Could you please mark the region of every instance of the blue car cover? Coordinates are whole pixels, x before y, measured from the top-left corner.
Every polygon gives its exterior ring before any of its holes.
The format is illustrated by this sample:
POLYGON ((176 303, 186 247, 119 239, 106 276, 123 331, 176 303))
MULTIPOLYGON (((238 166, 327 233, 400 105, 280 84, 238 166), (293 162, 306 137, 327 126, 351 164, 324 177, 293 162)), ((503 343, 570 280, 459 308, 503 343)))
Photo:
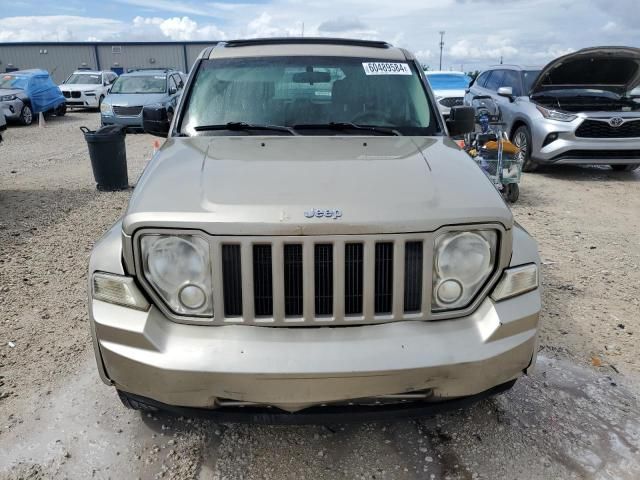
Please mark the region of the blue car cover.
POLYGON ((45 112, 57 108, 65 102, 64 96, 58 87, 52 80, 48 72, 41 70, 33 72, 29 72, 29 76, 25 91, 26 94, 30 100, 33 113, 45 112))

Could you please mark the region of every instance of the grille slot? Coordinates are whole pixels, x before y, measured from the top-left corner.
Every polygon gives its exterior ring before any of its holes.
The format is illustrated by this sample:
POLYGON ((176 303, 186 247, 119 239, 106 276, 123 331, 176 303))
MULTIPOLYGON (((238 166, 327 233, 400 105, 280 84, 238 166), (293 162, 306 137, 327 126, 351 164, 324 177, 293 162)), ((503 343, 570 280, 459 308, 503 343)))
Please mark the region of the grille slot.
POLYGON ((463 105, 464 99, 461 97, 445 97, 447 98, 443 98, 438 102, 442 105, 450 108, 455 106, 459 106, 463 105))
POLYGON ((609 124, 608 121, 600 121, 587 119, 577 128, 575 134, 577 137, 590 138, 633 138, 640 137, 640 119, 627 121, 618 127, 614 127, 609 124))
POLYGON ((333 310, 333 250, 331 244, 315 244, 314 253, 315 315, 331 315, 333 310))
POLYGON ((241 266, 241 254, 240 245, 222 245, 222 262, 223 284, 224 306, 225 316, 230 317, 242 316, 242 289, 241 266))
POLYGON ((112 108, 115 115, 122 116, 136 116, 140 115, 143 107, 139 106, 121 106, 114 105, 112 108))
POLYGON ((380 314, 391 313, 392 309, 393 291, 393 243, 389 242, 375 243, 375 279, 374 302, 374 310, 376 314, 380 314))
POLYGON ((345 294, 344 298, 345 304, 345 315, 353 315, 362 314, 363 298, 363 245, 360 243, 349 243, 345 245, 345 294))
POLYGON ((284 246, 284 284, 285 306, 285 316, 291 317, 296 316, 298 317, 303 315, 303 262, 302 245, 298 244, 288 244, 284 246))
POLYGON ((71 93, 71 97, 74 98, 80 98, 81 96, 81 92, 79 91, 72 91, 71 93))
POLYGON ((420 310, 422 301, 423 263, 423 242, 407 242, 405 245, 405 250, 404 289, 404 312, 416 312, 420 310))
POLYGON ((64 97, 66 98, 70 98, 71 96, 70 92, 68 91, 64 91, 62 92, 64 97))
POLYGON ((271 245, 253 245, 253 252, 254 302, 255 316, 271 316, 273 313, 273 296, 272 273, 272 258, 271 245))

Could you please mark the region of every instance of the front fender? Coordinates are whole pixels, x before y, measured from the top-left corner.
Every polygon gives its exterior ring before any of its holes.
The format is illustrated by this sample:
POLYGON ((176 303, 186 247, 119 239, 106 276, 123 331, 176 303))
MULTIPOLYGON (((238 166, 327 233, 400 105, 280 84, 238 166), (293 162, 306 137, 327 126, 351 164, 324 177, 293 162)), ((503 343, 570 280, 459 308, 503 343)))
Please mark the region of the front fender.
POLYGON ((89 263, 88 288, 88 299, 89 303, 88 307, 90 330, 98 370, 101 380, 108 385, 112 384, 106 372, 100 351, 95 330, 95 324, 93 316, 91 294, 93 272, 100 271, 123 275, 125 274, 122 262, 122 222, 120 220, 112 226, 94 246, 91 254, 89 263))

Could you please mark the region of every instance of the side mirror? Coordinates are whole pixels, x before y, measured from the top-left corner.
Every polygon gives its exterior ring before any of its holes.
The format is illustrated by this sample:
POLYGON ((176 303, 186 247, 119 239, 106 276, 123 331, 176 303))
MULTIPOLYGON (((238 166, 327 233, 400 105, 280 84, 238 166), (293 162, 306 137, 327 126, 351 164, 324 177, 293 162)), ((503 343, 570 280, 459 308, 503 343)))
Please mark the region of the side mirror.
POLYGON ((170 87, 169 90, 169 94, 172 95, 176 94, 177 92, 177 88, 175 87, 170 87))
POLYGON ((512 101, 514 100, 513 91, 512 87, 507 87, 503 86, 498 88, 497 93, 500 96, 505 97, 512 101))
POLYGON ((142 125, 145 132, 155 136, 166 138, 169 132, 171 121, 166 107, 159 104, 154 104, 143 107, 142 117, 142 125))
POLYGON ((475 130, 475 110, 473 107, 463 106, 453 106, 450 111, 449 117, 446 121, 450 136, 455 137, 470 133, 475 130))

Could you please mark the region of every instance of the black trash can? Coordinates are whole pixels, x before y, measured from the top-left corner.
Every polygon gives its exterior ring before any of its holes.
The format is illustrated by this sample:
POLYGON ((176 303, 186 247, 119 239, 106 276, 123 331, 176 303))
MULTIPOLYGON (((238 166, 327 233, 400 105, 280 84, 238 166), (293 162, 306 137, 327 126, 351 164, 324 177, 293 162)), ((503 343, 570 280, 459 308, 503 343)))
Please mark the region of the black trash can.
POLYGON ((128 188, 128 179, 125 140, 125 132, 124 127, 117 125, 102 126, 98 131, 92 131, 85 127, 80 127, 87 143, 93 172, 98 190, 107 191, 123 190, 128 188))

